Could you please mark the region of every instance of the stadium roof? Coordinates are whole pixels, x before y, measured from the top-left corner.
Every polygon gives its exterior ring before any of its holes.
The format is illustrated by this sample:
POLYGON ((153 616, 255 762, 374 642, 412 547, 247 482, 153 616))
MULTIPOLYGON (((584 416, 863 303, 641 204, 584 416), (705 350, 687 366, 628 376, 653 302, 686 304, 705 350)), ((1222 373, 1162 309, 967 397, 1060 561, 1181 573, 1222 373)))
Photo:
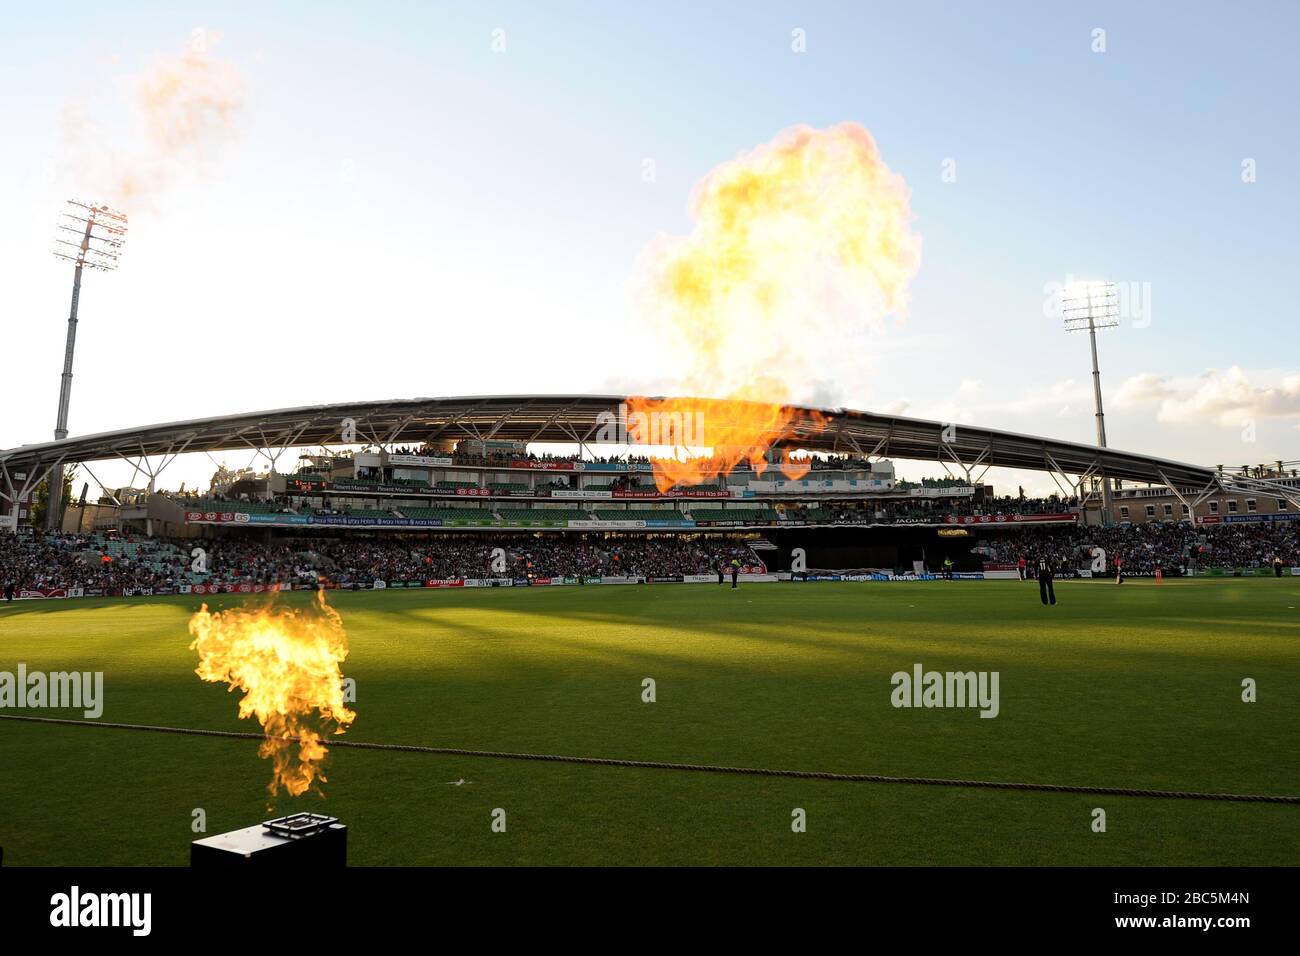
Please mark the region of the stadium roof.
MULTIPOLYGON (((356 444, 409 445, 453 439, 504 439, 563 444, 595 444, 598 427, 618 415, 623 396, 522 395, 404 399, 298 407, 143 426, 0 450, 0 464, 9 475, 71 463, 247 449, 281 449, 342 444, 345 419, 355 422, 356 444)), ((1136 453, 992 429, 851 410, 790 406, 796 438, 783 444, 817 451, 935 461, 959 468, 1005 467, 1203 488, 1217 479, 1215 469, 1136 453)))

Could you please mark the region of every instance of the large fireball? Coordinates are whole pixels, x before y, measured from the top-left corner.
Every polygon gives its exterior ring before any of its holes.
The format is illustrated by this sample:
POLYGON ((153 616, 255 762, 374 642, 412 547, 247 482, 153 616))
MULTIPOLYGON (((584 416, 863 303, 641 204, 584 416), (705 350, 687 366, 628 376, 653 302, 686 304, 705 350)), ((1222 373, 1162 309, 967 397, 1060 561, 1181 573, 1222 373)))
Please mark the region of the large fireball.
POLYGON ((273 776, 268 788, 273 797, 282 789, 294 797, 319 787, 326 779, 321 767, 328 750, 322 742, 324 731, 332 725, 332 733, 342 734, 357 716, 344 703, 341 665, 348 655, 347 639, 339 614, 327 605, 322 589, 316 609, 309 611, 272 606, 257 609, 237 608, 211 614, 205 603, 189 622, 192 649, 199 653, 198 675, 205 681, 227 683, 230 691, 244 691, 239 704, 239 718, 256 717, 267 735, 258 752, 273 761, 273 776))

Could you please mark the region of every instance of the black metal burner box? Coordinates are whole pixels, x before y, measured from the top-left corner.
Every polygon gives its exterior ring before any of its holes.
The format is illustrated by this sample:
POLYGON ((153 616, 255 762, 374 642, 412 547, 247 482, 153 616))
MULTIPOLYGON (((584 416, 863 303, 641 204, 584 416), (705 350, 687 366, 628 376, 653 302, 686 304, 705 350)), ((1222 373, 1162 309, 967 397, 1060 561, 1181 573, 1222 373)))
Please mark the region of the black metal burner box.
POLYGON ((193 841, 191 845, 191 866, 200 868, 229 866, 316 867, 341 867, 347 864, 347 827, 336 818, 307 812, 300 812, 241 829, 193 841))

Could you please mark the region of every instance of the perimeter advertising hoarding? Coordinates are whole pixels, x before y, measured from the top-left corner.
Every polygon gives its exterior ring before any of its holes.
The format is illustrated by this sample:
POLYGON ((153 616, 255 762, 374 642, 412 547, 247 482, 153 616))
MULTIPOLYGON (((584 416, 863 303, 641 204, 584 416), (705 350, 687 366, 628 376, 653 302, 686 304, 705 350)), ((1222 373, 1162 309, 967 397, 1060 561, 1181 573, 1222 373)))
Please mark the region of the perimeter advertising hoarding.
POLYGON ((632 472, 649 473, 654 469, 650 463, 591 462, 562 460, 550 460, 512 459, 507 466, 513 468, 546 471, 568 471, 610 473, 623 473, 632 472))
POLYGON ((321 490, 327 490, 332 494, 344 496, 359 493, 394 495, 425 495, 446 493, 446 491, 430 487, 427 483, 409 484, 371 482, 361 481, 354 483, 349 482, 345 483, 333 482, 321 490))
MULTIPOLYGON (((931 573, 913 574, 906 574, 900 575, 882 571, 877 571, 861 574, 808 574, 801 577, 796 577, 791 580, 814 581, 853 581, 857 582, 876 581, 903 581, 907 582, 940 580, 939 576, 931 573)), ((771 575, 772 580, 776 579, 775 575, 771 575)))
MULTIPOLYGON (((803 479, 753 479, 748 482, 746 487, 753 492, 770 493, 809 494, 843 492, 883 492, 893 490, 894 484, 893 479, 823 479, 805 478, 803 479)), ((973 494, 973 489, 968 489, 968 494, 973 494)))
POLYGON ((388 460, 389 465, 424 467, 450 467, 454 464, 453 459, 441 457, 431 457, 415 455, 409 455, 389 454, 388 460))
POLYGON ((75 598, 84 596, 83 588, 21 588, 16 591, 16 598, 21 599, 56 599, 75 598))
POLYGON ((444 523, 441 519, 384 518, 343 515, 252 514, 237 511, 227 512, 206 512, 186 511, 185 516, 186 523, 232 523, 256 525, 306 525, 368 527, 441 527, 444 523))
POLYGON ((608 473, 635 472, 650 473, 653 469, 652 463, 644 462, 627 463, 621 462, 581 462, 579 470, 591 472, 604 472, 608 473))
MULTIPOLYGON (((438 519, 421 519, 374 517, 361 517, 349 515, 327 515, 323 516, 304 516, 309 518, 308 524, 331 526, 397 527, 434 527, 441 526, 442 522, 438 519)), ((283 516, 264 516, 272 518, 283 516)))
POLYGON ((509 462, 509 468, 549 471, 565 471, 584 470, 585 463, 565 460, 544 460, 514 459, 509 462))
POLYGON ((929 498, 950 497, 969 497, 974 495, 975 490, 973 486, 965 485, 961 486, 945 486, 941 487, 925 486, 906 488, 900 488, 896 486, 894 490, 904 492, 907 497, 929 498))
POLYGON ((1197 524, 1242 523, 1289 521, 1300 519, 1300 512, 1288 512, 1284 513, 1264 514, 1246 514, 1210 515, 1197 518, 1197 524))
POLYGON ((553 489, 549 491, 549 497, 567 499, 589 499, 593 500, 626 499, 690 498, 703 499, 728 499, 735 496, 730 490, 718 489, 691 489, 673 489, 663 492, 653 489, 620 489, 616 490, 590 489, 553 489))
POLYGON ((1069 513, 1033 513, 1029 514, 960 515, 947 515, 942 519, 945 524, 1006 524, 1011 525, 1024 523, 1063 522, 1073 523, 1077 522, 1077 515, 1069 513))
POLYGON ((653 489, 621 489, 612 491, 612 498, 642 498, 646 499, 661 498, 711 498, 726 499, 737 496, 730 490, 711 488, 674 488, 663 492, 653 489))
POLYGON ((252 594, 273 593, 289 587, 277 583, 271 584, 251 584, 247 583, 237 584, 209 583, 211 584, 179 585, 176 592, 182 594, 210 595, 235 593, 240 594, 252 594))
POLYGON ((628 520, 624 521, 593 519, 568 520, 567 527, 575 529, 643 529, 648 526, 645 520, 628 520))

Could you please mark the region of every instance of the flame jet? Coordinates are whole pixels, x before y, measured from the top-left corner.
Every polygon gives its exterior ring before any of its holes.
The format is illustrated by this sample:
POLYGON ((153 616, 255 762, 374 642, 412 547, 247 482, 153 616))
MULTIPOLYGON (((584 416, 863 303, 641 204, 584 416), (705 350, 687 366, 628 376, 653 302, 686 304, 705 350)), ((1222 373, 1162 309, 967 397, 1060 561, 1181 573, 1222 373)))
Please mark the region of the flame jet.
POLYGON ((320 728, 333 722, 335 734, 342 734, 357 716, 344 703, 341 665, 348 655, 347 637, 339 614, 327 605, 322 589, 314 612, 271 606, 256 609, 238 608, 211 614, 205 604, 190 619, 191 648, 199 653, 198 676, 205 681, 227 683, 229 691, 245 692, 239 703, 239 718, 257 717, 266 735, 258 754, 273 761, 273 776, 268 788, 273 797, 282 789, 296 797, 327 781, 321 767, 327 751, 320 728))
POLYGON ((745 461, 761 469, 768 448, 783 448, 782 470, 796 478, 808 469, 789 457, 789 446, 798 438, 787 403, 814 389, 827 372, 853 355, 855 337, 880 326, 887 313, 905 313, 909 286, 919 267, 921 241, 911 230, 910 193, 901 176, 888 169, 868 131, 854 122, 819 130, 801 126, 785 131, 769 143, 714 169, 696 185, 689 203, 694 229, 687 237, 658 237, 642 254, 632 290, 639 310, 685 360, 681 392, 716 397, 711 401, 629 398, 631 414, 694 419, 702 411, 713 457, 657 464, 655 477, 661 489, 714 477, 745 461))

